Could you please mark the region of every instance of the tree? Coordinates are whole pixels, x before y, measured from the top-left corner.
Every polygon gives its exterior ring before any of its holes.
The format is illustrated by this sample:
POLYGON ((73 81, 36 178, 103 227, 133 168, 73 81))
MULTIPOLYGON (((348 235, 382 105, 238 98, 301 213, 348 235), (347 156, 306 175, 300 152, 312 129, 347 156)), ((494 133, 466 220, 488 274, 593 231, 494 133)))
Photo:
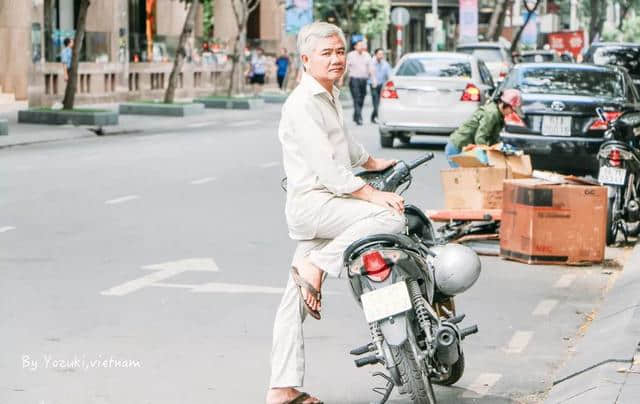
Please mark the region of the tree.
POLYGON ((496 5, 491 17, 487 33, 487 39, 494 41, 498 41, 502 33, 504 26, 506 15, 510 5, 511 5, 511 0, 497 0, 496 5))
POLYGON ((527 1, 523 0, 523 4, 526 10, 527 10, 527 14, 524 22, 522 26, 518 30, 512 42, 510 50, 512 54, 517 50, 520 39, 523 32, 525 28, 529 22, 533 14, 537 9, 542 0, 535 0, 535 3, 533 7, 530 7, 527 1))
POLYGON ((606 8, 607 0, 589 0, 589 8, 590 12, 589 25, 589 38, 590 42, 592 42, 602 35, 603 28, 606 17, 606 8))
POLYGON ((351 36, 356 33, 360 33, 366 35, 374 35, 382 33, 387 29, 389 22, 389 10, 390 6, 388 0, 323 0, 314 2, 315 13, 320 19, 328 21, 334 21, 344 32, 348 43, 351 44, 351 36))
POLYGON ((246 41, 246 32, 248 19, 251 13, 255 11, 260 3, 260 0, 230 0, 236 24, 236 36, 233 47, 233 53, 231 56, 232 63, 229 84, 227 92, 227 96, 240 93, 243 88, 243 80, 245 67, 244 52, 246 41))
POLYGON ((626 18, 628 14, 631 9, 635 9, 636 11, 640 10, 640 0, 617 0, 620 7, 620 20, 618 26, 618 30, 623 30, 623 26, 625 22, 626 18))
POLYGON ((73 109, 75 98, 75 94, 77 90, 77 82, 79 58, 80 49, 82 49, 85 32, 87 11, 90 5, 90 0, 81 0, 80 2, 78 15, 76 23, 76 31, 74 39, 74 46, 72 52, 71 70, 70 70, 64 97, 63 102, 63 109, 68 110, 73 109))
POLYGON ((190 3, 178 44, 172 70, 170 74, 168 84, 164 98, 164 103, 173 103, 175 96, 175 91, 178 77, 182 69, 186 55, 185 46, 187 40, 193 32, 195 24, 196 11, 199 4, 199 0, 183 0, 187 3, 190 3))

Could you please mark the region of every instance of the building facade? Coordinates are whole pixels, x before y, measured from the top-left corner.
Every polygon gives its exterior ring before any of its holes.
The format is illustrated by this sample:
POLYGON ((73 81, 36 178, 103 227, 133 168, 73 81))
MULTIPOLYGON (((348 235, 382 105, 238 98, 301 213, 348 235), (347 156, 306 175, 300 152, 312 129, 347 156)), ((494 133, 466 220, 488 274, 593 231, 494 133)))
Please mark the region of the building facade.
MULTIPOLYGON (((80 56, 77 102, 83 104, 161 97, 167 84, 178 42, 187 11, 185 3, 175 0, 92 0, 87 15, 85 40, 80 56)), ((30 106, 47 106, 61 101, 66 86, 60 56, 65 38, 74 36, 80 0, 0 0, 0 93, 12 94, 16 100, 28 100, 30 106)), ((230 0, 216 0, 214 4, 213 35, 204 36, 204 11, 201 3, 197 13, 194 33, 187 43, 187 60, 178 81, 177 97, 190 97, 215 92, 226 87, 227 53, 231 48, 236 32, 230 0)), ((250 17, 248 29, 248 44, 263 47, 267 53, 275 54, 280 47, 295 43, 283 33, 284 17, 284 5, 275 0, 262 0, 260 6, 250 17)))

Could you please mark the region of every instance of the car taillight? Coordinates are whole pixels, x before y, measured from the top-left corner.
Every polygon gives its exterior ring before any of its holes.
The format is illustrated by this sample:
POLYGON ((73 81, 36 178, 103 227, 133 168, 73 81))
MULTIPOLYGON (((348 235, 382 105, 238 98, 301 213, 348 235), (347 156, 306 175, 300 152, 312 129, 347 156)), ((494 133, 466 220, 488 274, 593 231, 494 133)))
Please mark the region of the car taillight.
POLYGON ((519 115, 514 112, 512 112, 512 113, 506 116, 505 117, 505 123, 506 125, 515 126, 526 127, 525 123, 524 122, 519 115))
POLYGON ((609 154, 608 157, 610 166, 615 167, 619 167, 621 164, 622 160, 620 150, 616 149, 612 149, 609 154))
POLYGON ((605 117, 606 121, 600 120, 602 119, 598 119, 591 125, 590 129, 593 130, 606 130, 607 128, 607 123, 610 121, 614 121, 623 113, 616 111, 612 111, 614 112, 604 112, 605 117))
POLYGON ((507 72, 506 71, 502 71, 499 73, 499 77, 502 79, 503 79, 507 76, 507 72))
POLYGON ((364 255, 363 258, 364 273, 365 273, 367 277, 374 281, 381 282, 388 278, 391 272, 391 268, 380 251, 373 251, 364 255))
POLYGON ((471 83, 468 83, 461 97, 461 101, 466 101, 479 102, 481 97, 480 96, 480 91, 478 87, 471 83))
POLYGON ((398 99, 398 95, 396 90, 393 81, 388 81, 384 86, 381 93, 381 98, 388 99, 398 99))

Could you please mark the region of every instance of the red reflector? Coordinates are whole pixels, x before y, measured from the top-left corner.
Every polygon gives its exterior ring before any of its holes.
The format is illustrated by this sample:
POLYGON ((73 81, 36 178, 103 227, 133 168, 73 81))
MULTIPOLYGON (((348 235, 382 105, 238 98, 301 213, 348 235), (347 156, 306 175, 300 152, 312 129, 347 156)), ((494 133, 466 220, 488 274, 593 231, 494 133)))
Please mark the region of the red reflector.
POLYGON ((507 76, 507 72, 503 71, 502 70, 499 74, 500 79, 501 78, 505 78, 507 76))
POLYGON ((609 162, 611 167, 617 167, 621 165, 621 154, 619 150, 617 149, 612 149, 609 154, 608 156, 609 162))
POLYGON ((381 92, 381 98, 388 99, 398 99, 398 95, 395 88, 393 81, 388 81, 384 86, 381 92))
POLYGON ((615 121, 622 113, 617 111, 612 111, 614 112, 604 112, 605 117, 606 121, 600 120, 602 119, 598 119, 591 125, 590 129, 593 130, 606 130, 607 128, 607 122, 611 121, 615 121))
POLYGON ((519 115, 514 112, 505 117, 505 123, 506 125, 515 126, 525 127, 526 126, 522 119, 521 119, 519 115))
POLYGON ((462 95, 461 100, 462 101, 466 101, 479 102, 481 97, 479 88, 477 87, 472 83, 468 83, 462 95))
POLYGON ((383 281, 388 277, 391 272, 391 270, 382 254, 378 251, 374 251, 368 253, 363 256, 363 262, 365 271, 367 276, 371 279, 379 282, 383 281))

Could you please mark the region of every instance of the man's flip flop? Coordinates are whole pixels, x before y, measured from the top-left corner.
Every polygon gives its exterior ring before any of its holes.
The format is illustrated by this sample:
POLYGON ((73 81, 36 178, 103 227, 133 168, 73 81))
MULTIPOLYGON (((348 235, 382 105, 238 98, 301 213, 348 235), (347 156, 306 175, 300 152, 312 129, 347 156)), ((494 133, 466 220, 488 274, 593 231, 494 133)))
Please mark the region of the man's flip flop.
MULTIPOLYGON (((304 404, 304 401, 312 397, 309 394, 305 392, 301 392, 298 396, 293 399, 282 404, 304 404)), ((317 401, 313 403, 316 404, 323 404, 323 402, 321 401, 317 401)))
POLYGON ((294 266, 292 266, 291 272, 293 280, 297 286, 301 298, 304 305, 305 311, 315 319, 320 320, 321 318, 320 312, 311 308, 307 303, 302 293, 302 287, 315 298, 319 302, 321 302, 321 293, 315 289, 315 288, 299 275, 297 268, 294 266))

